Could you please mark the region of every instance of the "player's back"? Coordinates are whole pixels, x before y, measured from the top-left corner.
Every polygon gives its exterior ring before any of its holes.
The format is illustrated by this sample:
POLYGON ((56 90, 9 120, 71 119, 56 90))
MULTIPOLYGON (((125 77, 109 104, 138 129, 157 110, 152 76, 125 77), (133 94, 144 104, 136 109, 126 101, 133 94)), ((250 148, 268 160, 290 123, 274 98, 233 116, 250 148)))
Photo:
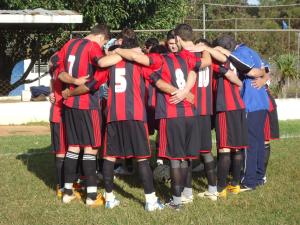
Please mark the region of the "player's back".
MULTIPOLYGON (((97 61, 102 55, 102 51, 99 45, 96 43, 87 39, 73 39, 68 42, 64 46, 61 51, 63 56, 63 70, 71 75, 75 78, 79 78, 88 75, 92 77, 96 71, 97 65, 97 61)), ((71 108, 86 109, 94 109, 99 107, 98 102, 98 97, 97 93, 88 93, 81 95, 68 98, 64 103, 66 105, 71 108)), ((72 90, 77 86, 70 84, 69 87, 72 90)))
POLYGON ((145 81, 143 76, 142 67, 138 64, 128 61, 123 60, 108 69, 109 75, 109 81, 108 104, 108 122, 114 121, 129 120, 133 120, 146 121, 145 100, 145 81))

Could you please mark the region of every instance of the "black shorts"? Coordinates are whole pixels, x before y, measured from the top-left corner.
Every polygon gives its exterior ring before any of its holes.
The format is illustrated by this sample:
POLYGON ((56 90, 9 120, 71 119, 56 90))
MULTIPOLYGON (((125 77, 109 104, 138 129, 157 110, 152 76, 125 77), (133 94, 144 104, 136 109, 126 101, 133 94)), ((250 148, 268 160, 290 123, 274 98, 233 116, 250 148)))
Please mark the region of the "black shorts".
POLYGON ((56 123, 54 122, 50 122, 51 138, 51 151, 56 154, 65 154, 67 150, 67 144, 65 132, 65 127, 63 122, 56 123))
POLYGON ((197 125, 197 121, 196 117, 181 117, 177 118, 160 119, 159 138, 159 148, 158 157, 177 160, 184 159, 196 159, 199 154, 199 144, 198 139, 199 137, 197 125))
POLYGON ((126 158, 147 158, 151 157, 150 144, 147 123, 142 121, 136 121, 129 120, 125 121, 116 121, 108 123, 107 126, 105 135, 104 144, 103 157, 126 158))
POLYGON ((209 115, 205 115, 207 116, 197 116, 196 118, 197 122, 198 134, 199 132, 198 143, 199 141, 198 148, 199 152, 203 153, 208 152, 210 152, 212 147, 211 125, 211 116, 209 115))
POLYGON ((233 111, 218 112, 217 111, 215 124, 216 136, 217 145, 218 149, 226 148, 237 149, 243 148, 247 147, 248 143, 248 134, 246 118, 245 110, 235 110, 233 111))
POLYGON ((101 114, 100 109, 84 110, 66 107, 65 112, 65 123, 66 129, 67 139, 69 146, 88 147, 97 148, 101 146, 101 114))
POLYGON ((148 107, 146 108, 147 116, 147 123, 148 127, 149 135, 153 135, 155 132, 155 109, 152 107, 148 107))
POLYGON ((279 139, 280 136, 279 131, 279 126, 277 110, 276 108, 272 111, 267 113, 264 130, 265 137, 265 141, 267 141, 279 139))

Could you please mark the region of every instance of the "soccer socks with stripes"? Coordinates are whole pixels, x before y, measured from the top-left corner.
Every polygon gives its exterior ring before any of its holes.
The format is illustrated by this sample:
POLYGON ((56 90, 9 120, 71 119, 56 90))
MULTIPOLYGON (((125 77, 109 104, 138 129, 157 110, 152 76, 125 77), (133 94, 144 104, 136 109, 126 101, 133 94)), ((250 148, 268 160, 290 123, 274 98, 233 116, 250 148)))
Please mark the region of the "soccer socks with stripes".
POLYGON ((271 148, 270 143, 266 143, 265 146, 265 175, 266 173, 267 168, 268 164, 268 160, 269 162, 271 148))
POLYGON ((149 160, 144 160, 142 161, 138 161, 138 166, 139 170, 140 178, 143 184, 145 194, 149 194, 153 193, 155 189, 154 190, 153 178, 153 174, 149 164, 149 160))
POLYGON ((89 198, 93 200, 95 200, 97 196, 97 184, 96 165, 96 155, 90 154, 84 154, 82 160, 82 165, 83 169, 86 179, 87 194, 87 198, 89 198))
POLYGON ((56 157, 55 160, 56 175, 57 179, 57 184, 59 185, 60 189, 64 188, 64 166, 63 168, 64 164, 64 158, 60 157, 56 157))
POLYGON ((77 177, 76 174, 78 159, 79 154, 74 152, 68 151, 66 154, 64 165, 65 184, 64 187, 64 193, 68 195, 72 195, 73 193, 72 186, 73 188, 73 183, 77 177))
POLYGON ((215 169, 215 164, 214 159, 211 153, 201 153, 200 155, 204 163, 204 167, 208 183, 208 191, 212 193, 215 193, 217 190, 217 186, 216 188, 217 182, 217 175, 215 169))
POLYGON ((243 158, 241 151, 237 151, 232 153, 232 178, 231 185, 234 186, 239 185, 241 176, 241 170, 242 166, 243 158))
POLYGON ((224 191, 223 190, 226 188, 227 184, 226 180, 229 173, 230 166, 231 160, 231 153, 229 152, 219 152, 218 155, 217 169, 218 187, 217 186, 218 192, 224 191))
POLYGON ((104 186, 106 193, 112 193, 113 189, 113 185, 114 171, 114 166, 115 162, 104 159, 103 162, 103 169, 102 173, 103 173, 104 186))

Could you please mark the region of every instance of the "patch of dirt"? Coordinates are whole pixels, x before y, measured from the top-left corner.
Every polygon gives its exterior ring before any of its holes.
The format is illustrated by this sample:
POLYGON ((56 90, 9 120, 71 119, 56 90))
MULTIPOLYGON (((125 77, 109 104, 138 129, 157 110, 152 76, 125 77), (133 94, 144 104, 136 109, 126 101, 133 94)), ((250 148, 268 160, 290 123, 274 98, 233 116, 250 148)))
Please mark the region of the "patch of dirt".
POLYGON ((34 135, 46 135, 50 134, 50 127, 47 125, 34 125, 30 126, 26 125, 17 125, 13 126, 0 126, 0 136, 8 136, 21 135, 25 136, 34 135))

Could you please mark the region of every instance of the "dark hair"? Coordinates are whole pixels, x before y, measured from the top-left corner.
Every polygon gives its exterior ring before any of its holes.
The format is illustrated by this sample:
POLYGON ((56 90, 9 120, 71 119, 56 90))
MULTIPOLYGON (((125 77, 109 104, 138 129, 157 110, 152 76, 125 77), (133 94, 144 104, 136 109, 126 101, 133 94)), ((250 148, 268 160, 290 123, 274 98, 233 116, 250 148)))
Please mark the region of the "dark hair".
POLYGON ((175 35, 174 30, 173 28, 172 30, 168 31, 167 36, 167 41, 171 39, 175 39, 175 35))
POLYGON ((116 49, 122 47, 119 45, 113 45, 109 47, 108 50, 108 51, 112 51, 116 49))
POLYGON ((163 45, 157 45, 153 46, 150 50, 150 53, 155 53, 164 54, 168 53, 168 49, 163 45))
POLYGON ((181 24, 177 25, 174 31, 175 35, 175 36, 179 36, 183 41, 192 41, 193 37, 193 31, 191 26, 187 24, 181 24))
POLYGON ((230 51, 233 51, 235 48, 237 44, 237 43, 233 37, 229 35, 225 34, 227 35, 224 35, 220 37, 219 37, 213 41, 213 46, 220 46, 230 51))
POLYGON ((124 28, 121 33, 121 38, 123 39, 121 47, 122 48, 130 49, 131 48, 139 47, 138 39, 137 38, 136 34, 133 29, 128 28, 124 28))
POLYGON ((145 44, 146 48, 153 47, 157 45, 159 45, 159 40, 157 38, 151 37, 152 38, 148 38, 145 42, 145 44))
POLYGON ((98 35, 101 34, 105 36, 105 39, 109 40, 111 35, 110 32, 110 30, 108 26, 104 24, 98 24, 93 27, 92 28, 90 32, 90 34, 98 35))
POLYGON ((200 38, 196 40, 195 43, 196 44, 203 43, 208 46, 211 47, 211 43, 207 40, 202 38, 200 38))

